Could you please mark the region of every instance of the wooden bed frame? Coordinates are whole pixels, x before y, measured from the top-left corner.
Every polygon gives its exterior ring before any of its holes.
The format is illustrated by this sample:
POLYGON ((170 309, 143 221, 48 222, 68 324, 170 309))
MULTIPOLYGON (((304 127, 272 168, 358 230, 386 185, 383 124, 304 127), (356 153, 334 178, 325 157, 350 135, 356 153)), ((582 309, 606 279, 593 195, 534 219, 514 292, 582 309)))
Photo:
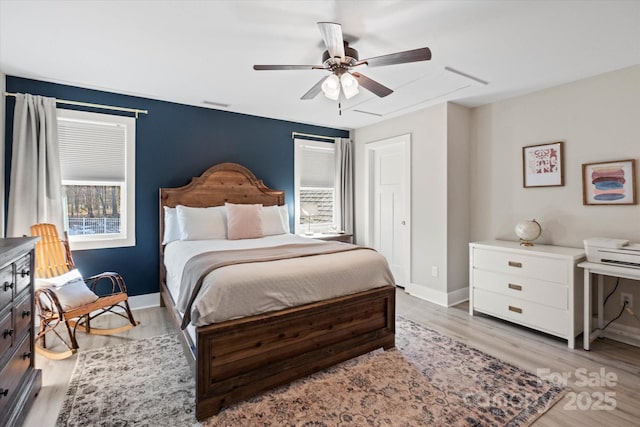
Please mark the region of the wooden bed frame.
MULTIPOLYGON (((222 407, 381 347, 387 350, 395 346, 395 286, 387 286, 301 306, 196 328, 196 344, 187 332, 180 330, 181 317, 167 288, 163 257, 163 247, 160 243, 160 284, 162 303, 171 314, 196 378, 196 419, 202 420, 218 413, 222 407)), ((266 206, 284 204, 284 192, 269 189, 246 168, 235 163, 224 163, 212 167, 183 187, 160 189, 160 241, 164 233, 164 206, 174 207, 180 205, 199 207, 217 206, 226 203, 260 203, 266 206)))

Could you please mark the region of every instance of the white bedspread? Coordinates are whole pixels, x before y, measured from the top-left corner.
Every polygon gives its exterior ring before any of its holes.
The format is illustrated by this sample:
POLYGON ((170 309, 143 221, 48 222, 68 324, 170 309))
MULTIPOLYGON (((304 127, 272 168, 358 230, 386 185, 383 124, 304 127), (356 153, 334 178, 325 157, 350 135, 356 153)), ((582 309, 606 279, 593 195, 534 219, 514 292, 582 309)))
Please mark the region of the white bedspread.
MULTIPOLYGON (((191 312, 192 323, 199 326, 287 308, 362 291, 394 283, 386 261, 379 253, 369 250, 352 251, 258 263, 231 265, 216 269, 207 275, 191 312)), ((169 243, 165 249, 164 261, 167 272, 167 284, 174 301, 178 300, 182 275, 186 263, 192 256, 209 251, 260 248, 295 243, 315 243, 319 241, 291 234, 262 237, 258 239, 191 241, 177 241, 169 243)))

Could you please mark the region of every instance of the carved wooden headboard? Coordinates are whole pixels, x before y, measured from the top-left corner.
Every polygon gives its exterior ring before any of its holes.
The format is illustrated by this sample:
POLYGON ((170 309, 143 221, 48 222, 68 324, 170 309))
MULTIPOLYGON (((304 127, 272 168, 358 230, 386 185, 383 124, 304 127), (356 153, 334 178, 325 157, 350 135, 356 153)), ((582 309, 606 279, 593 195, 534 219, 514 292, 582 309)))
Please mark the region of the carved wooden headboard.
POLYGON ((267 206, 284 204, 284 191, 274 190, 266 187, 262 181, 256 178, 254 174, 245 167, 235 163, 221 163, 206 170, 201 176, 192 178, 191 182, 184 186, 176 188, 160 188, 160 207, 166 206, 173 207, 180 205, 195 207, 206 207, 223 205, 227 202, 241 204, 262 204, 267 206))

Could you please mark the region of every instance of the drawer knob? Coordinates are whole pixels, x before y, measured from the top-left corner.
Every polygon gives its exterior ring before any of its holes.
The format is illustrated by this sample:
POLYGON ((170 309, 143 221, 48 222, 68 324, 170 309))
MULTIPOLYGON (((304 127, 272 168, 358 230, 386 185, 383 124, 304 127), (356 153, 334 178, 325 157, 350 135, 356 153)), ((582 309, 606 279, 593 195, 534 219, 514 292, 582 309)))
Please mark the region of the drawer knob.
POLYGON ((5 396, 5 398, 8 394, 9 389, 8 391, 8 389, 4 389, 0 388, 0 397, 5 396))
POLYGON ((520 291, 522 290, 522 286, 520 285, 509 283, 508 286, 509 289, 511 289, 515 290, 520 291))
POLYGON ((512 261, 508 261, 508 265, 511 267, 522 268, 522 263, 520 262, 512 261))
POLYGON ((30 274, 30 270, 22 270, 20 274, 21 274, 21 277, 29 276, 30 274))
POLYGON ((9 289, 13 289, 14 284, 7 281, 5 282, 4 283, 4 290, 5 292, 9 290, 9 289))
POLYGON ((23 310, 22 314, 22 318, 29 317, 31 315, 31 311, 29 310, 23 310))
POLYGON ((3 338, 5 339, 13 335, 13 329, 5 329, 5 331, 3 333, 3 338))
POLYGON ((32 353, 30 352, 24 352, 21 357, 23 360, 30 359, 32 355, 32 353))
POLYGON ((522 309, 518 307, 513 306, 509 306, 509 310, 513 312, 521 314, 522 313, 522 309))

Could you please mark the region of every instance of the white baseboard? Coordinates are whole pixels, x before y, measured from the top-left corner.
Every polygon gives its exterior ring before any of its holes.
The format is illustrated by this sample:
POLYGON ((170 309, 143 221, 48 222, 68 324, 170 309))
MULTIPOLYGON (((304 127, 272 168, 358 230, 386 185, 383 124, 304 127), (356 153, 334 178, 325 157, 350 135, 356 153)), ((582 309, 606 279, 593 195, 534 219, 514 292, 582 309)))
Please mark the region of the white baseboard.
POLYGON ((132 296, 128 297, 129 304, 131 309, 140 309, 160 306, 160 292, 155 293, 132 296))
POLYGON ((448 301, 447 307, 451 307, 458 304, 468 300, 469 298, 469 287, 463 287, 463 288, 447 293, 447 303, 448 301))
POLYGON ((405 291, 411 295, 444 307, 447 307, 447 293, 440 291, 420 285, 411 283, 405 287, 405 291))
POLYGON ((424 286, 411 283, 405 287, 405 291, 411 295, 444 307, 450 307, 456 305, 469 299, 468 296, 468 289, 467 287, 453 291, 448 293, 428 288, 424 286))
MULTIPOLYGON (((607 327, 604 332, 604 337, 631 345, 635 346, 640 347, 640 328, 629 326, 627 325, 617 324, 614 322, 607 327)), ((592 320, 592 327, 597 324, 597 317, 592 320)))

